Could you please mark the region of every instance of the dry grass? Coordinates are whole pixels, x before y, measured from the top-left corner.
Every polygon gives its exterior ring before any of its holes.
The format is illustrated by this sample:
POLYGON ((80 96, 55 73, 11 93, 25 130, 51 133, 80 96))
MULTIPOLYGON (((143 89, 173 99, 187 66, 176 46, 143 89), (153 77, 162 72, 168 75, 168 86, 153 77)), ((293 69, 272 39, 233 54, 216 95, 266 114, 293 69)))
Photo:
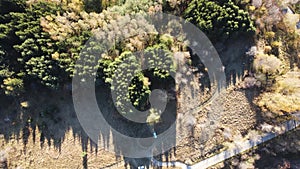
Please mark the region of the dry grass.
POLYGON ((298 111, 300 110, 300 72, 289 72, 285 76, 275 79, 277 80, 273 87, 271 92, 267 92, 262 94, 257 104, 265 110, 280 114, 284 112, 288 112, 289 113, 293 112, 298 111))

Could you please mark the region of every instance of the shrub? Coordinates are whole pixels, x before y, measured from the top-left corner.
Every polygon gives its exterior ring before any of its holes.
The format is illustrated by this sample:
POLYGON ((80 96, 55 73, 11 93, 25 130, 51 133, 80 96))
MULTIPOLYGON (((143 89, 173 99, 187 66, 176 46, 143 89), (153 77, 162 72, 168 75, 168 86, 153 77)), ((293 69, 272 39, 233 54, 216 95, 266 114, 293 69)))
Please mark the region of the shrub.
POLYGON ((256 55, 254 60, 253 65, 254 68, 257 73, 263 73, 269 75, 275 75, 280 73, 282 62, 278 58, 273 55, 263 54, 260 54, 256 55))
POLYGON ((152 125, 159 122, 160 118, 160 114, 156 109, 152 108, 148 111, 150 111, 150 113, 148 117, 147 118, 146 122, 150 124, 151 125, 152 125))
POLYGON ((16 96, 23 92, 24 90, 24 86, 23 81, 22 79, 14 78, 7 78, 3 80, 3 85, 1 85, 1 88, 3 88, 5 92, 6 95, 9 95, 16 96))
POLYGON ((278 47, 282 46, 282 42, 278 41, 273 41, 271 44, 271 46, 275 48, 280 48, 278 47))
POLYGON ((270 38, 271 39, 275 37, 275 32, 271 31, 270 32, 266 32, 265 35, 266 38, 270 38))
POLYGON ((277 78, 271 92, 267 92, 262 94, 257 102, 258 105, 264 109, 278 114, 287 113, 291 113, 300 110, 300 72, 288 72, 287 74, 282 77, 277 78))

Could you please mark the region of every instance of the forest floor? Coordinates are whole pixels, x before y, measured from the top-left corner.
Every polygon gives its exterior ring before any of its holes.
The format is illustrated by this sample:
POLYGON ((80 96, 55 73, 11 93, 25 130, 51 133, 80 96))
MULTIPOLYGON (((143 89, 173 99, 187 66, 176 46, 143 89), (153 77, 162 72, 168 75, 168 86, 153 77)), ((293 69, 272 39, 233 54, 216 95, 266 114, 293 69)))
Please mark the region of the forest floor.
MULTIPOLYGON (((0 103, 7 102, 8 108, 1 110, 1 117, 9 118, 9 122, 7 119, 1 119, 0 126, 0 150, 5 153, 8 158, 8 162, 9 168, 26 168, 35 169, 62 168, 70 169, 77 168, 87 168, 96 169, 111 166, 123 160, 121 157, 116 156, 100 147, 97 148, 87 139, 82 130, 72 107, 72 100, 67 93, 59 92, 48 94, 48 98, 42 93, 36 93, 25 99, 30 104, 28 108, 24 108, 20 110, 22 115, 17 117, 10 113, 16 111, 14 104, 10 99, 0 103), (55 113, 56 109, 46 108, 50 106, 57 105, 60 113, 55 113)), ((198 126, 196 124, 194 134, 189 137, 182 139, 176 148, 176 153, 169 156, 162 157, 162 160, 176 161, 180 161, 188 164, 192 164, 220 152, 226 148, 226 142, 235 141, 242 138, 249 132, 268 120, 268 118, 262 116, 256 107, 251 104, 251 99, 255 98, 258 89, 243 89, 231 87, 219 96, 224 108, 218 126, 210 137, 205 142, 201 137, 202 132, 198 130, 198 126)), ((221 168, 226 164, 231 166, 238 165, 234 163, 237 159, 233 159, 233 162, 226 162, 214 167, 221 168)), ((199 116, 195 119, 201 120, 203 112, 199 112, 199 116)), ((253 152, 249 157, 256 158, 253 152)), ((297 137, 293 137, 295 142, 299 141, 297 137)), ((114 168, 122 168, 122 166, 118 166, 114 168)), ((278 165, 283 165, 283 163, 278 163, 278 165)))

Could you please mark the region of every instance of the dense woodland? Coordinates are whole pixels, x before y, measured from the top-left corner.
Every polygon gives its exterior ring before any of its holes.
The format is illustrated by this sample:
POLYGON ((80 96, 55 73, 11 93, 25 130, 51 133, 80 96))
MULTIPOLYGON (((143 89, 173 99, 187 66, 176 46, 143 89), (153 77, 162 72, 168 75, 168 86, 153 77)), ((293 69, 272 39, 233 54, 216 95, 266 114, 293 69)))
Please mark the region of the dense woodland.
MULTIPOLYGON (((99 37, 109 41, 114 41, 115 35, 124 36, 129 32, 142 30, 141 28, 157 32, 152 24, 146 20, 138 20, 132 17, 136 14, 145 14, 152 15, 160 12, 169 13, 184 18, 198 27, 208 36, 213 43, 225 42, 230 39, 245 35, 252 36, 257 43, 246 54, 253 59, 251 74, 251 78, 246 79, 247 87, 258 87, 262 89, 262 94, 257 103, 263 110, 281 113, 293 112, 300 109, 299 86, 300 82, 298 68, 300 64, 299 32, 295 27, 297 20, 291 22, 282 12, 283 7, 290 6, 295 12, 299 12, 299 4, 286 4, 271 0, 260 1, 236 0, 136 0, 0 0, 0 74, 1 94, 13 97, 20 97, 30 89, 31 84, 38 84, 56 90, 71 82, 74 73, 88 74, 97 69, 97 79, 102 80, 109 85, 114 82, 120 87, 116 89, 111 86, 118 93, 117 102, 121 109, 123 100, 130 100, 134 106, 140 109, 145 109, 145 100, 151 92, 151 84, 162 82, 167 82, 171 79, 169 75, 176 71, 176 66, 173 60, 174 52, 188 51, 187 45, 184 41, 174 38, 167 32, 163 34, 148 34, 144 36, 138 35, 131 37, 121 42, 116 42, 113 48, 108 50, 97 65, 81 67, 79 72, 75 72, 76 62, 84 45, 96 30, 100 30, 104 33, 99 37), (134 72, 118 71, 128 68, 139 70, 144 63, 151 64, 152 70, 134 72), (130 77, 134 74, 135 78, 128 88, 126 85, 125 77, 130 77), (145 51, 143 56, 137 58, 133 57, 133 53, 138 51, 145 51), (158 52, 163 51, 167 58, 160 58, 158 52), (134 24, 124 25, 126 21, 134 24), (164 67, 158 70, 157 67, 164 67), (120 70, 119 65, 123 66, 120 70)), ((88 57, 84 62, 93 62, 97 56, 88 53, 89 49, 86 49, 88 57)), ((90 44, 92 49, 104 47, 98 44, 90 44)), ((124 110, 124 114, 131 110, 124 110)))

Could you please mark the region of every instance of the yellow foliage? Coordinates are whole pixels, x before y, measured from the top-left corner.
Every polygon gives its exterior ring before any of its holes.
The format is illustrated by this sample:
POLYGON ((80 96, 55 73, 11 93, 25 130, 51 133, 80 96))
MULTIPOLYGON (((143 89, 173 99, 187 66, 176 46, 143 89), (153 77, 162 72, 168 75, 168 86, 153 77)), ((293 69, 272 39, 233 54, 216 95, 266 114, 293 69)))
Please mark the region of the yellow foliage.
POLYGON ((267 53, 271 52, 272 48, 271 46, 265 46, 264 48, 264 52, 267 53))
POLYGON ((13 91, 13 87, 11 86, 6 86, 6 90, 11 91, 13 91))
POLYGON ((275 36, 275 32, 271 31, 270 32, 266 32, 265 35, 266 38, 274 38, 275 36))
POLYGON ((8 85, 11 79, 12 78, 6 78, 8 79, 4 79, 3 82, 5 85, 8 85))
POLYGON ((144 76, 143 81, 144 86, 149 86, 150 85, 149 78, 145 77, 144 76))
POLYGON ((267 8, 263 6, 262 6, 259 11, 260 14, 264 14, 267 10, 267 8))
POLYGON ((282 46, 282 42, 278 41, 273 41, 271 44, 271 46, 277 48, 281 46, 282 46))
POLYGON ((23 108, 25 108, 29 107, 29 103, 26 101, 20 103, 23 108))
POLYGON ((294 72, 289 72, 283 76, 276 79, 276 82, 272 89, 272 92, 267 92, 262 94, 259 99, 257 103, 258 105, 259 106, 268 110, 275 113, 280 114, 283 112, 286 112, 291 113, 300 110, 300 72, 294 72))
POLYGON ((7 78, 3 80, 3 85, 1 85, 1 89, 2 88, 4 89, 6 94, 10 95, 14 95, 18 93, 18 91, 23 91, 23 81, 21 79, 15 78, 7 78))
POLYGON ((251 11, 255 11, 256 7, 251 5, 250 7, 249 5, 249 10, 251 11))
POLYGON ((49 15, 48 15, 44 18, 47 19, 48 21, 52 21, 54 19, 49 15))
POLYGON ((159 122, 160 118, 160 114, 158 113, 156 109, 151 108, 149 111, 150 111, 150 113, 148 117, 147 118, 146 122, 152 125, 159 122))
POLYGON ((58 52, 54 52, 56 53, 52 54, 52 59, 54 60, 58 60, 59 58, 59 53, 58 52))
POLYGON ((300 110, 300 97, 299 97, 292 95, 283 95, 279 93, 265 93, 260 97, 260 101, 258 103, 259 107, 263 107, 270 111, 274 113, 281 114, 283 113, 281 112, 286 112, 291 113, 300 110))

